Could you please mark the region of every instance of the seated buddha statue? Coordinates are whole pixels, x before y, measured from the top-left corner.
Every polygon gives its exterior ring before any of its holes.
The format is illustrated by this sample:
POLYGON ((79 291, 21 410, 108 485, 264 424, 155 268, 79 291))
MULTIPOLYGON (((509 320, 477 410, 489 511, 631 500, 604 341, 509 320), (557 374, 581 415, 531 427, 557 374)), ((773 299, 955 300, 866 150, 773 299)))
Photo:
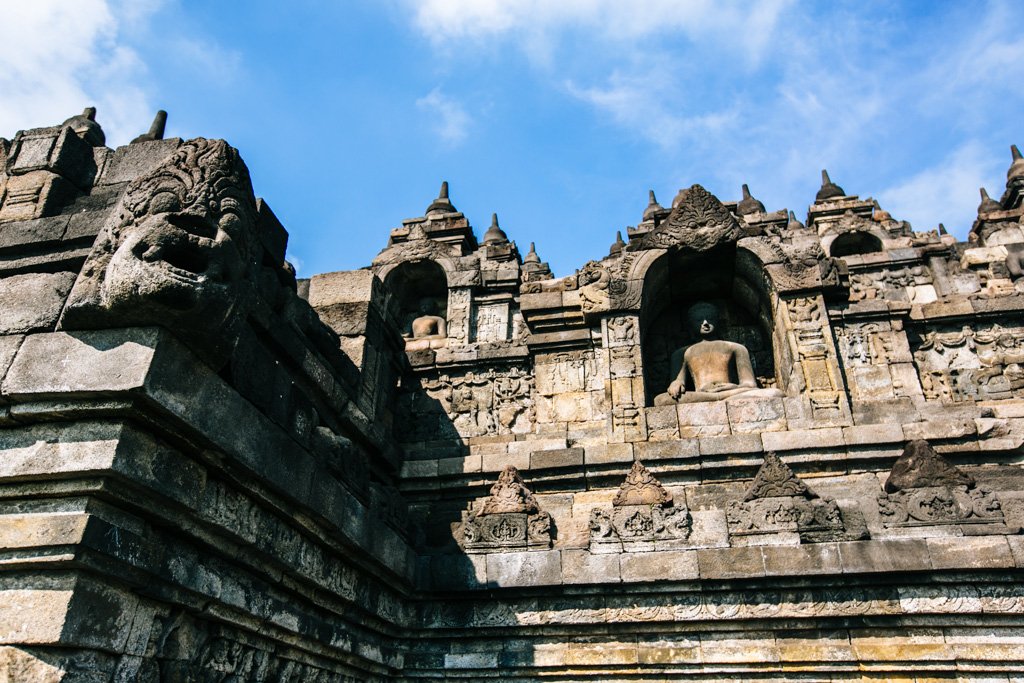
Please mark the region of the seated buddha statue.
POLYGON ((406 350, 413 350, 444 347, 447 343, 447 326, 445 318, 437 315, 435 301, 425 298, 420 301, 419 308, 420 315, 411 322, 411 334, 406 334, 406 350))
POLYGON ((672 359, 682 356, 678 373, 669 384, 666 392, 656 396, 654 402, 655 406, 723 400, 741 394, 745 397, 775 397, 783 395, 778 389, 758 389, 748 351, 742 344, 718 339, 720 316, 716 306, 707 302, 698 302, 689 309, 686 319, 688 331, 697 342, 674 353, 672 359))

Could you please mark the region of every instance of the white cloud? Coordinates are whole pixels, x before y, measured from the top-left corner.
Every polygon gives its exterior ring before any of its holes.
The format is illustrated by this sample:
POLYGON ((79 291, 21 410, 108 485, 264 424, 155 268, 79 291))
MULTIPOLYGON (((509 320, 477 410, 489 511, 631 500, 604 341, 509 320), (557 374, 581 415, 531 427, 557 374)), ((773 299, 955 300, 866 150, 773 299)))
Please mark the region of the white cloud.
POLYGON ((443 94, 440 88, 434 88, 429 94, 416 100, 417 107, 426 112, 432 119, 433 126, 442 139, 450 144, 457 145, 466 138, 472 119, 459 102, 443 94))
POLYGON ((10 136, 20 129, 57 124, 90 105, 98 107, 98 118, 111 142, 123 142, 139 133, 154 113, 143 88, 145 69, 137 54, 123 43, 118 17, 129 23, 141 22, 155 6, 152 2, 115 4, 110 0, 35 0, 5 5, 4 49, 0 54, 0 89, 5 94, 0 100, 0 135, 10 136))
POLYGON ((651 35, 680 33, 691 40, 713 40, 725 36, 729 36, 729 43, 755 60, 767 49, 779 15, 793 0, 726 1, 722 0, 636 0, 632 2, 617 0, 422 0, 412 3, 416 26, 437 45, 450 44, 452 38, 487 40, 506 34, 525 39, 520 44, 531 57, 544 61, 548 55, 550 34, 564 29, 583 30, 599 38, 620 41, 634 41, 651 35))
POLYGON ((935 228, 942 221, 948 230, 960 239, 965 239, 975 217, 980 199, 978 188, 984 186, 997 201, 1003 190, 1003 185, 998 180, 1009 163, 1009 153, 1005 158, 1005 163, 1001 169, 1002 158, 994 158, 991 152, 972 140, 961 146, 939 163, 923 170, 879 194, 880 204, 897 219, 909 220, 917 231, 935 228))
POLYGON ((570 81, 564 85, 572 96, 593 106, 609 115, 613 121, 628 130, 641 135, 665 150, 675 150, 685 143, 707 135, 717 135, 736 122, 739 113, 734 109, 717 112, 696 113, 676 96, 658 97, 659 85, 653 74, 645 74, 614 72, 605 86, 581 87, 570 81))

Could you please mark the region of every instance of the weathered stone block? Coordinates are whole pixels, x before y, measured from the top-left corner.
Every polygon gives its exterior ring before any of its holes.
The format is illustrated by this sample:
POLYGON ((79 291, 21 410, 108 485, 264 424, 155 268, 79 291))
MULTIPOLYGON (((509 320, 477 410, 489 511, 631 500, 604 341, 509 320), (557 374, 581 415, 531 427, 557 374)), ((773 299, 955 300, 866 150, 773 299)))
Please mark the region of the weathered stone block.
POLYGON ((621 556, 621 573, 623 582, 689 581, 697 579, 699 575, 697 560, 697 550, 669 551, 626 553, 621 556))
POLYGON ((182 142, 181 138, 171 138, 163 140, 146 142, 119 147, 114 153, 102 174, 97 180, 97 185, 106 185, 127 182, 152 171, 168 156, 173 153, 182 142))
POLYGON ((704 580, 742 578, 765 576, 765 566, 760 547, 746 547, 744 548, 709 548, 696 551, 700 578, 704 580))
POLYGON ((503 553, 494 553, 487 555, 487 575, 489 583, 501 587, 516 587, 554 585, 560 584, 562 576, 561 565, 561 553, 557 550, 546 551, 503 553))
POLYGON ((584 459, 584 448, 565 448, 559 449, 536 451, 530 454, 530 469, 534 469, 552 467, 577 467, 583 465, 584 459))
POLYGON ((701 455, 728 455, 752 453, 758 453, 764 450, 762 443, 762 438, 760 434, 738 434, 718 437, 700 437, 699 442, 699 450, 701 455))
POLYGON ((931 564, 934 569, 1000 569, 1014 566, 1014 560, 1005 536, 981 536, 979 537, 945 538, 928 538, 926 541, 931 564))
POLYGON ((745 399, 741 396, 726 401, 728 419, 732 432, 739 433, 770 431, 778 431, 786 428, 785 410, 782 398, 755 398, 745 399))
POLYGON ((587 447, 585 450, 585 462, 588 464, 599 464, 621 462, 632 462, 634 459, 634 446, 630 443, 608 443, 587 447))
POLYGON ((694 459, 699 456, 698 439, 674 439, 669 441, 649 442, 639 442, 634 444, 634 451, 636 459, 641 461, 658 460, 694 459))
POLYGON ((64 236, 71 217, 67 215, 60 215, 15 222, 5 222, 0 229, 0 248, 5 248, 31 244, 40 245, 51 242, 59 242, 64 236))
POLYGON ((820 574, 841 574, 841 563, 837 543, 819 543, 795 546, 766 546, 762 548, 766 576, 792 576, 820 574))
POLYGON ((842 428, 844 442, 848 445, 871 445, 883 443, 892 443, 903 442, 905 438, 901 424, 865 424, 842 428))
POLYGON ((562 583, 567 584, 596 584, 619 583, 621 580, 619 554, 594 554, 586 550, 567 549, 561 551, 562 583))
POLYGON ((845 445, 842 428, 838 427, 828 427, 819 429, 794 430, 783 432, 764 433, 761 437, 765 450, 780 451, 811 449, 838 448, 845 445))
POLYGON ((930 558, 926 541, 918 539, 907 540, 873 540, 838 543, 842 565, 843 573, 871 573, 901 571, 926 571, 931 569, 930 558))
POLYGON ((56 324, 68 294, 75 280, 75 273, 60 272, 58 273, 38 273, 11 276, 0 279, 0 308, 5 312, 0 318, 0 334, 8 335, 43 330, 52 330, 56 324))

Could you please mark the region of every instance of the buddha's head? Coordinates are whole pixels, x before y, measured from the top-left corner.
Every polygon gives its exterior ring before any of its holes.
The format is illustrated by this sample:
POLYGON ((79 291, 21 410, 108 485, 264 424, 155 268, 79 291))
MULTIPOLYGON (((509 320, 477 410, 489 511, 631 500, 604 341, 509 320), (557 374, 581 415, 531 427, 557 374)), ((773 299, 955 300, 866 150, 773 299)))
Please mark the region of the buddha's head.
POLYGON ((718 307, 708 302, 698 302, 689 308, 686 316, 687 328, 693 339, 707 339, 716 336, 720 321, 720 313, 718 307))

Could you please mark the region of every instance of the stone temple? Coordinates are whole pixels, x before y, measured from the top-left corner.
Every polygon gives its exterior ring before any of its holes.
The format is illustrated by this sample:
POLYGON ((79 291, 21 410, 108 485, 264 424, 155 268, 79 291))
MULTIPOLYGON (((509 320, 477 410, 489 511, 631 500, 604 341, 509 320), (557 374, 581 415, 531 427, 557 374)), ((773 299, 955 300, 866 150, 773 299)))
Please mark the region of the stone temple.
POLYGON ((401 221, 368 268, 298 279, 285 258, 287 234, 266 201, 257 198, 239 152, 221 140, 164 139, 162 112, 147 135, 112 150, 91 109, 56 126, 20 131, 0 147, 0 682, 177 683, 479 680, 524 681, 1024 681, 1024 224, 1024 160, 1015 147, 1001 199, 984 196, 965 244, 942 229, 921 232, 824 177, 802 223, 792 211, 769 211, 744 188, 741 201, 723 201, 696 184, 662 205, 654 197, 604 255, 557 279, 532 246, 524 253, 495 218, 480 237, 443 188, 422 216, 401 221))

